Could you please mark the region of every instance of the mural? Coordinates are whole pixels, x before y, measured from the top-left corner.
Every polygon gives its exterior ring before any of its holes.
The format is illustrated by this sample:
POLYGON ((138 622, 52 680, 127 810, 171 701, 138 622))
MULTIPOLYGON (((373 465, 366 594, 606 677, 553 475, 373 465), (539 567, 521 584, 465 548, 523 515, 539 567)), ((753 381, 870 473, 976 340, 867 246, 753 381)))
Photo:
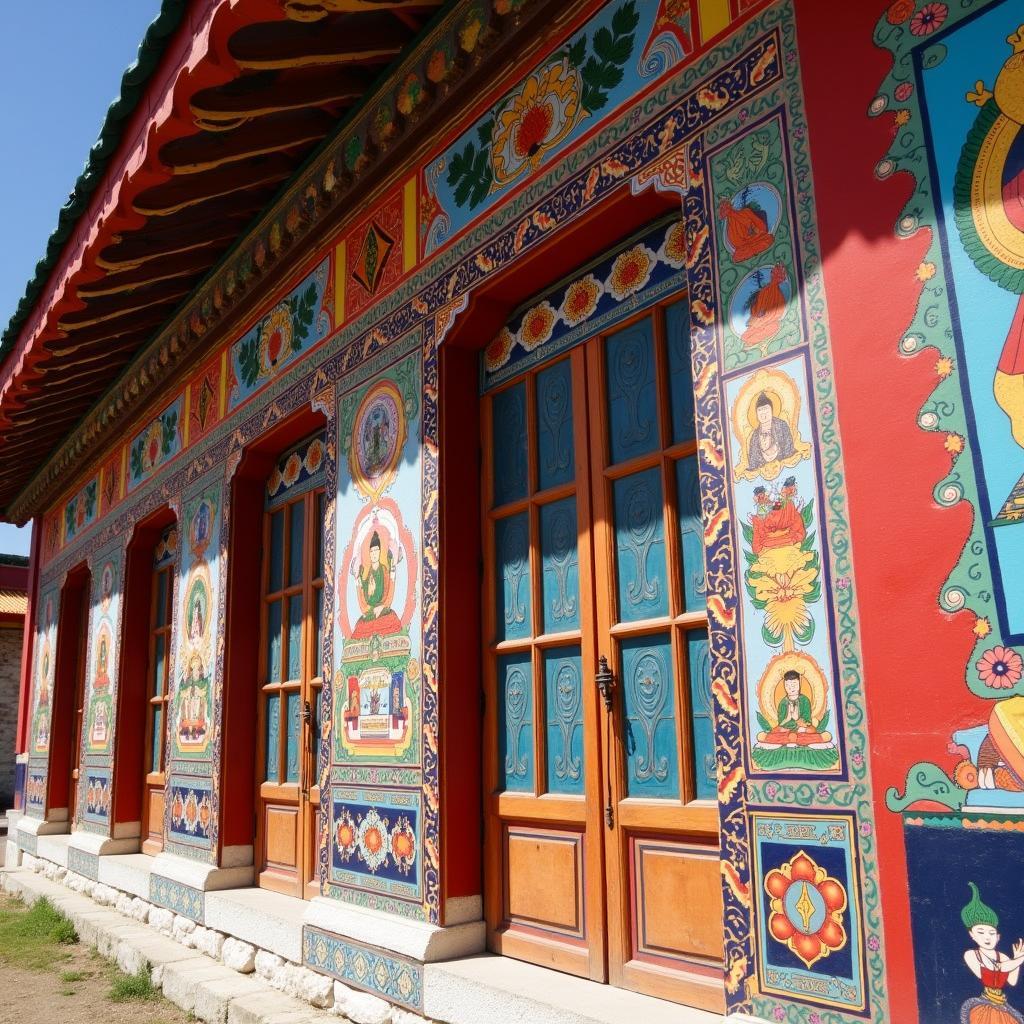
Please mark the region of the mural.
POLYGON ((111 799, 111 779, 112 773, 110 769, 89 768, 85 773, 84 784, 85 799, 82 811, 82 816, 86 822, 93 822, 104 826, 108 825, 110 819, 111 799))
POLYGON ((421 230, 427 255, 460 231, 474 219, 592 128, 599 115, 607 114, 635 95, 648 79, 661 74, 692 52, 689 6, 671 2, 641 3, 636 0, 619 0, 609 4, 503 97, 482 117, 424 169, 421 230))
POLYGON ((170 835, 178 842, 205 847, 209 847, 211 841, 212 801, 212 787, 210 783, 199 780, 175 777, 170 780, 169 793, 169 807, 170 835))
POLYGON ((183 396, 179 397, 134 437, 129 446, 127 488, 129 492, 150 476, 162 465, 179 452, 182 446, 182 416, 183 396))
POLYGON ((59 590, 56 586, 41 592, 35 640, 33 647, 35 662, 30 749, 31 754, 47 754, 50 746, 50 731, 55 678, 55 668, 59 590))
POLYGON ((381 758, 418 764, 419 662, 418 540, 420 513, 419 360, 412 356, 394 366, 386 375, 341 401, 339 426, 343 459, 340 469, 337 532, 340 552, 337 585, 337 630, 340 665, 335 672, 335 762, 381 758))
POLYGON ((276 376, 280 371, 329 334, 332 327, 331 297, 329 293, 330 257, 323 261, 250 330, 231 346, 228 354, 229 374, 227 405, 231 411, 276 376))
POLYGON ((117 678, 118 672, 123 563, 123 552, 119 543, 95 560, 92 581, 90 624, 87 712, 84 741, 87 754, 103 755, 112 752, 117 678))
POLYGON ((749 705, 758 729, 752 729, 750 755, 754 771, 839 772, 841 759, 835 736, 840 726, 829 613, 823 598, 823 562, 821 529, 815 510, 821 507, 816 456, 808 439, 814 436, 804 357, 796 357, 732 378, 726 385, 732 440, 732 492, 737 512, 738 548, 743 557, 742 632, 749 705))
POLYGON ((170 714, 171 756, 191 761, 208 759, 213 727, 213 692, 212 685, 217 631, 218 569, 218 541, 220 529, 220 487, 207 489, 191 499, 185 506, 183 519, 185 543, 183 548, 180 569, 181 584, 177 593, 175 616, 177 644, 175 656, 175 687, 170 714), (212 555, 207 555, 212 544, 212 555))
POLYGON ((900 220, 900 232, 911 233, 921 222, 935 226, 932 246, 916 273, 924 288, 916 316, 900 345, 907 356, 927 345, 938 347, 937 386, 918 418, 921 428, 942 433, 953 460, 950 474, 934 488, 937 500, 947 507, 966 500, 975 510, 971 535, 941 594, 942 608, 973 613, 960 619, 973 633, 974 650, 963 670, 968 691, 980 699, 974 723, 962 723, 936 751, 939 762, 909 766, 905 788, 887 794, 889 808, 899 811, 925 799, 968 814, 974 807, 1024 811, 1024 659, 1024 597, 1012 574, 1024 559, 1024 366, 1019 360, 1024 327, 1024 130, 1024 111, 1019 98, 1024 78, 1024 27, 1018 6, 1006 1, 975 5, 970 18, 939 3, 915 12, 889 12, 876 29, 876 41, 898 55, 897 69, 884 84, 870 112, 896 109, 897 136, 890 154, 877 165, 876 174, 885 179, 899 167, 913 172, 916 182, 915 213, 900 220), (904 153, 901 141, 911 130, 924 133, 928 148, 919 156, 904 153))
POLYGON ((188 443, 194 443, 206 436, 223 417, 225 396, 223 386, 223 378, 222 353, 218 353, 204 365, 195 377, 190 381, 187 391, 188 418, 187 425, 188 443))

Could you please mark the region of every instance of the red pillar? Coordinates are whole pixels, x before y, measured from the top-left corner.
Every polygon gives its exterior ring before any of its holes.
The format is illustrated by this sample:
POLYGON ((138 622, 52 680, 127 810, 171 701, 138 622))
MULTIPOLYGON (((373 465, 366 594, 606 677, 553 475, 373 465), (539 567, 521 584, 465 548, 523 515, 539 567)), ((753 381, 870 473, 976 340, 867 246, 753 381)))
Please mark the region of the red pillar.
POLYGON ((38 516, 33 519, 28 572, 28 582, 27 603, 23 634, 23 642, 19 691, 19 706, 15 750, 19 755, 27 750, 27 737, 30 715, 32 663, 40 563, 42 529, 42 519, 38 516))

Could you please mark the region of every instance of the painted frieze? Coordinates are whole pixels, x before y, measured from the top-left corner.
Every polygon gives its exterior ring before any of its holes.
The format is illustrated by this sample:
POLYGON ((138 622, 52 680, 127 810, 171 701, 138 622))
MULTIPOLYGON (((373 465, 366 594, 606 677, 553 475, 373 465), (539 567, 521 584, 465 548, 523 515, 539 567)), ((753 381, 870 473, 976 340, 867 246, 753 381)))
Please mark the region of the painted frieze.
POLYGON ((618 0, 610 3, 505 95, 425 168, 421 212, 425 252, 429 254, 465 228, 472 220, 497 204, 512 189, 530 178, 540 167, 570 147, 601 118, 632 98, 650 81, 684 59, 692 50, 689 5, 618 0))
POLYGON ((183 396, 179 396, 167 408, 147 424, 130 442, 128 452, 127 490, 131 491, 155 473, 158 468, 171 459, 182 449, 183 396))
POLYGON ((223 417, 225 400, 224 385, 224 353, 218 353, 207 362, 190 382, 187 391, 188 418, 186 427, 188 444, 195 444, 208 434, 223 417))
POLYGON ((106 827, 110 820, 112 789, 112 772, 110 768, 87 767, 84 774, 84 787, 85 799, 82 809, 82 816, 84 821, 106 827))
POLYGON ((118 671, 123 582, 123 551, 120 543, 100 554, 94 562, 91 599, 88 680, 88 707, 84 738, 85 752, 90 755, 109 755, 113 745, 113 731, 118 671))
POLYGON ((228 409, 233 410, 255 392, 267 384, 280 372, 330 333, 332 326, 331 300, 329 292, 331 262, 329 257, 324 260, 251 329, 231 346, 228 355, 229 378, 227 400, 228 409))
POLYGON ((96 520, 99 510, 98 500, 99 482, 98 478, 92 478, 64 505, 63 523, 65 543, 72 540, 82 531, 89 527, 96 520))

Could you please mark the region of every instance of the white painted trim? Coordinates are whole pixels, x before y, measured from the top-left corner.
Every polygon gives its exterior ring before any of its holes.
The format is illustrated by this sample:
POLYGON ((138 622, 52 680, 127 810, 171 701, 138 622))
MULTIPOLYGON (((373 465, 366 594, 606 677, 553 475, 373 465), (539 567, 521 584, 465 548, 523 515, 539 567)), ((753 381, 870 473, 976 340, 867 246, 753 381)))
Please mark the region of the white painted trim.
POLYGON ((220 868, 215 865, 191 860, 166 851, 160 853, 154 858, 152 874, 202 891, 218 890, 245 887, 253 883, 253 866, 229 868, 220 868))
POLYGON ((47 820, 24 816, 18 823, 17 830, 27 835, 51 835, 68 834, 69 829, 67 820, 47 820))
MULTIPOLYGON (((75 849, 91 855, 100 856, 137 852, 138 847, 138 838, 118 839, 83 831, 73 831, 69 837, 69 846, 75 849)), ((41 842, 39 856, 45 856, 41 842)))

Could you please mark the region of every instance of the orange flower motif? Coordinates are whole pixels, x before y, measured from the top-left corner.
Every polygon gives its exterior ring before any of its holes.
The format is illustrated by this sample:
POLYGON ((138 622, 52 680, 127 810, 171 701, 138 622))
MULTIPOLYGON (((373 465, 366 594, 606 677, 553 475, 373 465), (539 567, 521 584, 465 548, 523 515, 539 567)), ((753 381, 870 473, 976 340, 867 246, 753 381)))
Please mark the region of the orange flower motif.
POLYGON ((305 461, 305 467, 308 473, 312 474, 316 472, 322 463, 324 456, 324 448, 323 443, 319 440, 315 440, 310 445, 307 451, 305 461))
POLYGON ((488 372, 495 372, 507 363, 516 339, 507 328, 502 328, 496 337, 487 347, 485 351, 485 367, 488 372))
POLYGON ((914 12, 915 8, 915 0, 896 0, 891 4, 886 13, 886 18, 889 23, 893 25, 898 25, 908 20, 914 12))
POLYGON ((983 684, 993 689, 1012 689, 1021 679, 1024 674, 1024 659, 1013 649, 999 645, 985 652, 975 666, 980 680, 983 684))
POLYGON ((558 316, 550 303, 545 300, 528 311, 523 318, 520 328, 519 335, 520 342, 526 351, 532 351, 551 337, 558 316))
POLYGON ((920 264, 915 273, 917 280, 923 283, 929 281, 935 276, 936 270, 935 264, 926 260, 920 264))
POLYGON ((616 300, 621 301, 638 291, 647 284, 655 262, 653 254, 645 245, 639 244, 619 255, 614 262, 608 284, 608 289, 616 300))
POLYGON ((896 113, 894 120, 896 125, 900 127, 905 126, 911 119, 910 110, 902 109, 896 113))
POLYGON ((561 313, 562 319, 570 326, 575 326, 586 320, 594 311, 602 293, 602 287, 599 281, 591 273, 582 279, 571 284, 567 290, 562 304, 561 313))
POLYGON ((682 223, 676 223, 669 230, 664 241, 664 254, 666 261, 675 269, 679 269, 686 265, 687 252, 685 238, 685 230, 682 223))
POLYGON ((847 937, 843 923, 843 913, 847 906, 847 894, 843 884, 817 865, 804 851, 800 851, 786 863, 768 873, 764 886, 770 898, 771 915, 767 929, 774 939, 787 947, 809 968, 819 960, 846 946, 847 937))
POLYGON ((297 452, 293 452, 286 461, 282 475, 283 482, 289 487, 293 485, 297 480, 301 472, 302 466, 302 461, 297 452))
POLYGON ((951 454, 956 455, 960 454, 964 449, 964 440, 959 434, 951 433, 946 436, 944 444, 945 450, 951 454))
POLYGON ((937 360, 935 367, 936 372, 940 379, 944 379, 950 376, 953 371, 953 360, 949 357, 942 357, 937 360))

